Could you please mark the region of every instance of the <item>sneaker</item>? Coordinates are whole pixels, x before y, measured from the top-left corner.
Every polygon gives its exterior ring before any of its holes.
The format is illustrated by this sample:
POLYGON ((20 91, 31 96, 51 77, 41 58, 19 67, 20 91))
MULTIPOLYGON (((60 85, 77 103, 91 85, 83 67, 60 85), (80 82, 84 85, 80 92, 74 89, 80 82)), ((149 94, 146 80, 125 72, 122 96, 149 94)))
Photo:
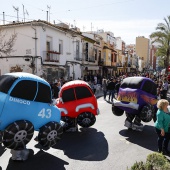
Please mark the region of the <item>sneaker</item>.
POLYGON ((125 120, 124 126, 128 128, 132 128, 132 123, 127 120, 125 120))
POLYGON ((143 124, 140 123, 138 124, 133 123, 132 125, 132 129, 138 131, 143 131, 143 126, 144 128, 143 124))

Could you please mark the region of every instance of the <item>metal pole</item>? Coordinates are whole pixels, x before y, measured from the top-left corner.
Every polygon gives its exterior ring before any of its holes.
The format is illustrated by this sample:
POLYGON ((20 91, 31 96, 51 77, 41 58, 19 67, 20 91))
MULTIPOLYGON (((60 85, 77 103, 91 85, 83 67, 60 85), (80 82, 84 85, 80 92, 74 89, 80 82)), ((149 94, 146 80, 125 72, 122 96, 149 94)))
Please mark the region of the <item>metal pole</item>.
POLYGON ((24 23, 25 21, 25 14, 24 5, 22 3, 23 7, 23 11, 24 23))
POLYGON ((47 12, 47 23, 48 21, 48 10, 47 12))
POLYGON ((5 12, 3 12, 3 23, 5 26, 5 12))
POLYGON ((35 39, 35 55, 32 59, 33 66, 32 73, 34 74, 35 73, 35 69, 37 69, 37 64, 35 64, 35 57, 37 57, 37 41, 38 37, 37 39, 37 33, 36 28, 32 26, 32 21, 31 24, 32 29, 34 29, 35 33, 35 37, 32 38, 35 39))

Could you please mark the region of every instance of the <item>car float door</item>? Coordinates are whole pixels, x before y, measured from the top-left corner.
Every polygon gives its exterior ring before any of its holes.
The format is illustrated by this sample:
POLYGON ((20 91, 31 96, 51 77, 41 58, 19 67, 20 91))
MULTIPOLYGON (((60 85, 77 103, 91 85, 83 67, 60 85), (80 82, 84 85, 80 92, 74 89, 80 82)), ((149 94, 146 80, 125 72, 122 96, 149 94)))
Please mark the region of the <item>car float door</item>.
POLYGON ((17 120, 25 119, 26 120, 30 120, 30 119, 32 112, 31 110, 32 106, 32 101, 34 100, 36 92, 37 92, 37 82, 28 80, 17 80, 12 86, 7 95, 3 110, 3 114, 1 116, 2 121, 1 124, 1 128, 4 128, 11 123, 17 120), (3 121, 4 120, 6 121, 3 121))
POLYGON ((62 115, 63 116, 67 116, 67 114, 71 117, 75 117, 76 112, 75 114, 76 103, 75 92, 74 88, 66 88, 68 89, 63 89, 65 90, 61 91, 61 95, 59 100, 60 100, 59 104, 56 105, 60 108, 62 115))

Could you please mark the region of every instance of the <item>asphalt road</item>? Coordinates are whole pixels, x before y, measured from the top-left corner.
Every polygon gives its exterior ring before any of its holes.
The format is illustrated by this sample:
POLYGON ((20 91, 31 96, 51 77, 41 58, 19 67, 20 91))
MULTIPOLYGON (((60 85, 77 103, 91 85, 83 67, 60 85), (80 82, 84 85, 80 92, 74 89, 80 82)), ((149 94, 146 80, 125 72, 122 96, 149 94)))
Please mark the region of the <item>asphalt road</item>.
MULTIPOLYGON (((69 132, 65 133, 60 141, 54 147, 47 150, 42 149, 33 138, 27 146, 30 150, 31 155, 26 161, 22 162, 16 162, 11 160, 11 154, 9 149, 6 149, 0 145, 0 170, 39 170, 96 170, 126 170, 128 166, 129 168, 137 161, 145 161, 148 154, 156 151, 157 147, 156 143, 157 137, 153 125, 154 125, 153 121, 145 124, 143 132, 131 131, 127 129, 124 125, 125 115, 117 117, 112 114, 111 108, 111 104, 103 100, 103 97, 98 98, 98 103, 100 111, 100 115, 97 116, 97 120, 95 124, 90 128, 79 128, 79 132, 69 132)), ((36 132, 34 138, 37 134, 36 132)))

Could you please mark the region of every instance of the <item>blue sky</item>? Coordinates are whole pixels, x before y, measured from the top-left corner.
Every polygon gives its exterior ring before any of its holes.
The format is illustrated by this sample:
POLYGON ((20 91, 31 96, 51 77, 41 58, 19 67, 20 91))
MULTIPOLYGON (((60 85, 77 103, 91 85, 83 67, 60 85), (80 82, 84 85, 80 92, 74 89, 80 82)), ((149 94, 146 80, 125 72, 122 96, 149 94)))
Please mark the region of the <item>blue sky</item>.
POLYGON ((120 37, 124 40, 126 44, 135 43, 135 38, 138 36, 145 36, 147 39, 151 33, 155 31, 157 24, 164 21, 163 19, 169 15, 170 15, 170 0, 104 0, 106 1, 98 0, 84 0, 86 1, 78 0, 42 0, 6 0, 1 3, 0 10, 0 24, 3 24, 3 12, 5 12, 5 17, 6 23, 17 20, 17 13, 12 6, 19 9, 19 20, 22 21, 23 19, 23 4, 25 10, 27 10, 29 15, 25 14, 26 21, 36 20, 39 19, 43 20, 47 20, 47 13, 46 11, 50 9, 50 15, 49 15, 51 23, 57 23, 62 22, 67 23, 71 25, 79 27, 83 31, 97 31, 98 29, 102 29, 105 31, 109 31, 113 32, 115 37, 120 37), (49 8, 47 8, 47 4, 49 8))

